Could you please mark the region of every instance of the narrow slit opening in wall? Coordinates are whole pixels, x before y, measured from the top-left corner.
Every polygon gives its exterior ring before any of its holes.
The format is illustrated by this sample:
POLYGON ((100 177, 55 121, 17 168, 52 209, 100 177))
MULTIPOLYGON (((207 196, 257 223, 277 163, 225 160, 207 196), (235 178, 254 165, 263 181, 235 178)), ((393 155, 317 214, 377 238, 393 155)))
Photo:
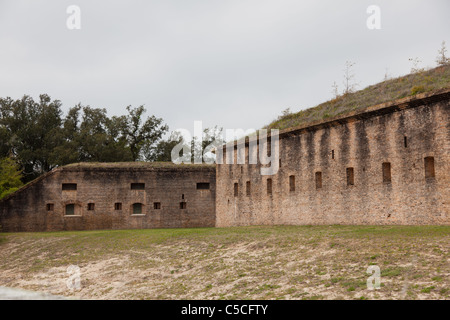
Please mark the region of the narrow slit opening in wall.
POLYGON ((252 182, 248 181, 246 183, 246 195, 249 196, 250 196, 251 192, 251 183, 252 182))
POLYGON ((243 172, 243 166, 241 166, 240 170, 241 168, 241 175, 243 172))
POLYGON ((131 190, 144 190, 145 188, 145 183, 131 183, 131 190))
POLYGON ((331 152, 331 155, 332 159, 335 159, 335 153, 333 149, 331 152))
POLYGON ((272 179, 268 178, 270 179, 267 179, 267 194, 270 195, 272 194, 272 179))
POLYGON ((290 192, 294 192, 295 190, 295 177, 296 176, 293 175, 289 176, 289 184, 290 192))
POLYGON ((354 185, 354 171, 353 167, 350 167, 346 169, 347 183, 348 186, 350 186, 354 185))
POLYGON ((238 183, 234 183, 234 197, 237 197, 238 195, 238 183))
POLYGON ((182 199, 185 199, 184 194, 182 194, 182 199))
POLYGON ((316 172, 315 175, 315 179, 316 189, 318 189, 322 188, 322 172, 316 172))
POLYGON ((67 191, 76 191, 77 189, 77 184, 75 183, 63 183, 62 186, 62 190, 67 191))
POLYGON ((404 136, 404 147, 407 148, 408 146, 407 138, 408 137, 404 136))
POLYGON ((197 190, 206 190, 210 189, 210 183, 206 183, 202 182, 201 183, 197 183, 197 190))
POLYGON ((426 157, 424 158, 425 172, 425 178, 427 179, 431 178, 435 178, 435 170, 434 157, 426 157))
POLYGON ((383 184, 384 183, 391 183, 391 164, 388 162, 386 162, 382 164, 383 184))

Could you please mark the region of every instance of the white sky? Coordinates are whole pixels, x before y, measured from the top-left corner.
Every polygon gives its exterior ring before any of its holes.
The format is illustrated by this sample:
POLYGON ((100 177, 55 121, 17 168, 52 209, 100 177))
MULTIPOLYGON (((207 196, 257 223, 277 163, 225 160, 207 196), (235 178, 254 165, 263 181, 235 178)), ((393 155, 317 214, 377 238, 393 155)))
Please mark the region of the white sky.
POLYGON ((21 98, 25 93, 37 99, 42 92, 62 101, 64 111, 78 103, 107 109, 109 115, 126 114, 126 105, 145 105, 147 113, 162 117, 171 129, 184 128, 193 132, 194 120, 202 120, 204 127, 219 126, 230 129, 258 129, 272 121, 288 106, 294 112, 331 99, 332 85, 335 80, 342 90, 343 71, 346 60, 355 62, 354 73, 360 89, 382 80, 387 69, 392 78, 408 73, 412 66, 408 59, 418 57, 422 62, 420 67, 433 67, 441 42, 445 40, 450 53, 450 0, 367 1, 363 0, 334 1, 264 0, 162 0, 156 1, 0 0, 0 97, 21 98), (81 10, 81 30, 69 30, 66 26, 68 5, 78 5, 81 10), (378 5, 381 10, 381 30, 369 30, 366 25, 368 5, 378 5))

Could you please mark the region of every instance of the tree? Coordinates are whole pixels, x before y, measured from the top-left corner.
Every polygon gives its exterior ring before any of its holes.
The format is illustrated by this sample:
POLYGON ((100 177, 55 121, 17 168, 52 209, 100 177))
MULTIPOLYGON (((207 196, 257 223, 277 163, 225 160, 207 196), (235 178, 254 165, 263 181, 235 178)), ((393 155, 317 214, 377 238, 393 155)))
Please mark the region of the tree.
POLYGON ((211 128, 207 128, 203 130, 202 139, 202 143, 197 142, 199 138, 194 136, 191 143, 191 148, 192 152, 191 161, 194 162, 194 157, 197 150, 197 154, 201 154, 203 162, 212 162, 215 160, 215 156, 212 152, 212 149, 216 148, 224 144, 223 132, 223 128, 220 128, 217 126, 211 128))
POLYGON ((422 62, 419 58, 415 57, 417 58, 409 58, 409 60, 413 65, 410 72, 411 73, 415 74, 416 73, 420 73, 424 71, 424 68, 419 68, 418 65, 422 62))
POLYGON ((127 146, 124 138, 119 137, 119 131, 115 126, 120 126, 121 122, 116 118, 110 120, 107 116, 106 109, 92 108, 88 106, 83 108, 82 120, 80 124, 78 136, 78 143, 81 161, 102 162, 108 162, 131 161, 133 160, 130 150, 127 146))
POLYGON ((151 152, 146 155, 146 158, 151 161, 173 161, 172 156, 172 152, 177 145, 180 145, 180 149, 177 159, 181 161, 183 157, 183 149, 181 146, 185 146, 186 150, 189 150, 189 154, 185 155, 188 161, 194 162, 194 158, 195 154, 202 156, 202 162, 212 162, 215 160, 215 156, 211 150, 225 143, 222 135, 223 129, 216 126, 214 127, 204 129, 202 133, 202 141, 200 144, 200 138, 195 136, 184 142, 182 134, 176 131, 172 132, 167 140, 161 140, 151 152), (183 145, 179 144, 184 143, 183 145))
POLYGON ((183 141, 181 134, 175 131, 171 133, 171 134, 167 140, 160 140, 157 144, 155 148, 151 148, 148 150, 144 150, 145 154, 145 158, 150 161, 161 161, 168 162, 172 161, 171 154, 174 147, 183 141))
POLYGON ((0 199, 2 199, 22 186, 21 177, 21 171, 15 161, 10 158, 2 158, 0 161, 0 199))
MULTIPOLYGON (((10 135, 5 125, 4 125, 0 123, 0 158, 2 158, 8 156, 10 153, 9 143, 10 139, 10 135)), ((0 114, 0 118, 1 120, 1 116, 0 114)))
POLYGON ((441 49, 438 52, 439 54, 436 59, 438 66, 444 66, 450 64, 450 58, 447 57, 446 54, 447 51, 445 41, 443 41, 441 45, 441 49))
POLYGON ((62 143, 54 149, 54 161, 59 165, 63 165, 76 162, 109 162, 132 161, 131 152, 127 145, 126 139, 120 136, 120 128, 122 124, 117 117, 109 118, 107 116, 106 109, 93 108, 89 106, 83 106, 79 104, 70 109, 63 123, 62 131, 62 143))
POLYGON ((339 89, 337 84, 334 80, 332 87, 332 93, 334 97, 334 99, 340 98, 339 97, 339 89))
POLYGON ((277 119, 279 120, 289 116, 293 114, 292 113, 290 109, 291 108, 287 108, 283 110, 281 115, 280 116, 279 115, 277 119))
POLYGON ((76 162, 109 162, 132 161, 146 159, 168 128, 162 123, 162 119, 152 116, 144 119, 145 110, 143 106, 136 108, 127 107, 129 115, 109 118, 105 109, 95 108, 79 104, 69 110, 66 117, 62 117, 61 104, 60 100, 52 100, 47 94, 39 95, 39 101, 34 101, 31 97, 26 95, 16 101, 10 98, 0 98, 0 158, 9 157, 15 158, 23 173, 23 182, 27 182, 58 166, 76 162))
POLYGON ((127 110, 129 114, 127 116, 123 116, 116 119, 117 123, 121 128, 121 133, 128 143, 131 153, 133 161, 141 160, 145 159, 145 154, 149 154, 149 150, 155 147, 157 142, 160 140, 164 133, 168 132, 168 126, 164 124, 162 119, 154 116, 148 117, 143 123, 143 115, 146 111, 143 106, 138 107, 133 109, 131 106, 127 106, 127 110), (147 150, 144 155, 143 149, 147 150))
POLYGON ((62 118, 61 104, 59 100, 53 100, 47 95, 44 94, 39 96, 39 101, 35 102, 31 97, 25 95, 22 99, 14 100, 10 98, 0 99, 0 135, 5 136, 5 144, 2 152, 4 157, 5 150, 16 159, 22 168, 25 175, 24 180, 28 181, 33 179, 39 175, 52 169, 56 166, 51 160, 51 155, 54 148, 61 143, 59 142, 62 118))
POLYGON ((357 83, 354 82, 354 78, 355 76, 353 72, 352 68, 355 64, 356 63, 350 61, 346 61, 344 72, 344 79, 343 83, 344 85, 344 89, 343 94, 345 95, 354 92, 356 88, 357 84, 357 83))

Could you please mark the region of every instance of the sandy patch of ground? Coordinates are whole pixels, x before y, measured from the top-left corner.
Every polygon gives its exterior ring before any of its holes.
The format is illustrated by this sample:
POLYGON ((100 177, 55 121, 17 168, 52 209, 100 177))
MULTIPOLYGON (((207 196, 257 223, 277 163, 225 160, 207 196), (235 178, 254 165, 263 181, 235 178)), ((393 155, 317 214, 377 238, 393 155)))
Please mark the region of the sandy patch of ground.
POLYGON ((382 240, 343 237, 332 240, 326 237, 302 239, 301 235, 285 238, 273 235, 262 240, 259 236, 238 238, 224 243, 216 240, 209 242, 204 239, 183 239, 124 250, 110 251, 104 254, 99 253, 86 244, 81 252, 78 247, 71 247, 63 254, 55 254, 52 246, 58 244, 58 239, 29 239, 13 238, 0 245, 0 285, 34 290, 68 297, 86 299, 448 299, 450 283, 448 246, 444 246, 448 238, 431 238, 411 243, 410 239, 397 239, 386 245, 382 240), (365 272, 370 265, 380 266, 381 274, 381 288, 377 290, 367 290, 367 279, 371 276, 365 272), (74 288, 74 276, 67 270, 71 264, 79 267, 80 288, 74 288), (42 249, 43 242, 47 248, 42 249))

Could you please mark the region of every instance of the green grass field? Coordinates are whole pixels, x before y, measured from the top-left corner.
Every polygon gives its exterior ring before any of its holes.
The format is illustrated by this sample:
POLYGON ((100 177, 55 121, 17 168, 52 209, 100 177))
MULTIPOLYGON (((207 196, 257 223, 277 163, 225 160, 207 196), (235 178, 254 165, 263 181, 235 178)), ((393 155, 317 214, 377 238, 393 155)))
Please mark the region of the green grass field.
POLYGON ((258 227, 128 230, 0 234, 0 286, 16 287, 87 299, 449 299, 449 261, 450 226, 256 226, 258 227), (370 265, 377 265, 381 271, 381 289, 368 291, 366 282, 370 275, 365 272, 370 265), (67 268, 72 264, 80 267, 81 289, 72 291, 67 288, 68 275, 67 268))

